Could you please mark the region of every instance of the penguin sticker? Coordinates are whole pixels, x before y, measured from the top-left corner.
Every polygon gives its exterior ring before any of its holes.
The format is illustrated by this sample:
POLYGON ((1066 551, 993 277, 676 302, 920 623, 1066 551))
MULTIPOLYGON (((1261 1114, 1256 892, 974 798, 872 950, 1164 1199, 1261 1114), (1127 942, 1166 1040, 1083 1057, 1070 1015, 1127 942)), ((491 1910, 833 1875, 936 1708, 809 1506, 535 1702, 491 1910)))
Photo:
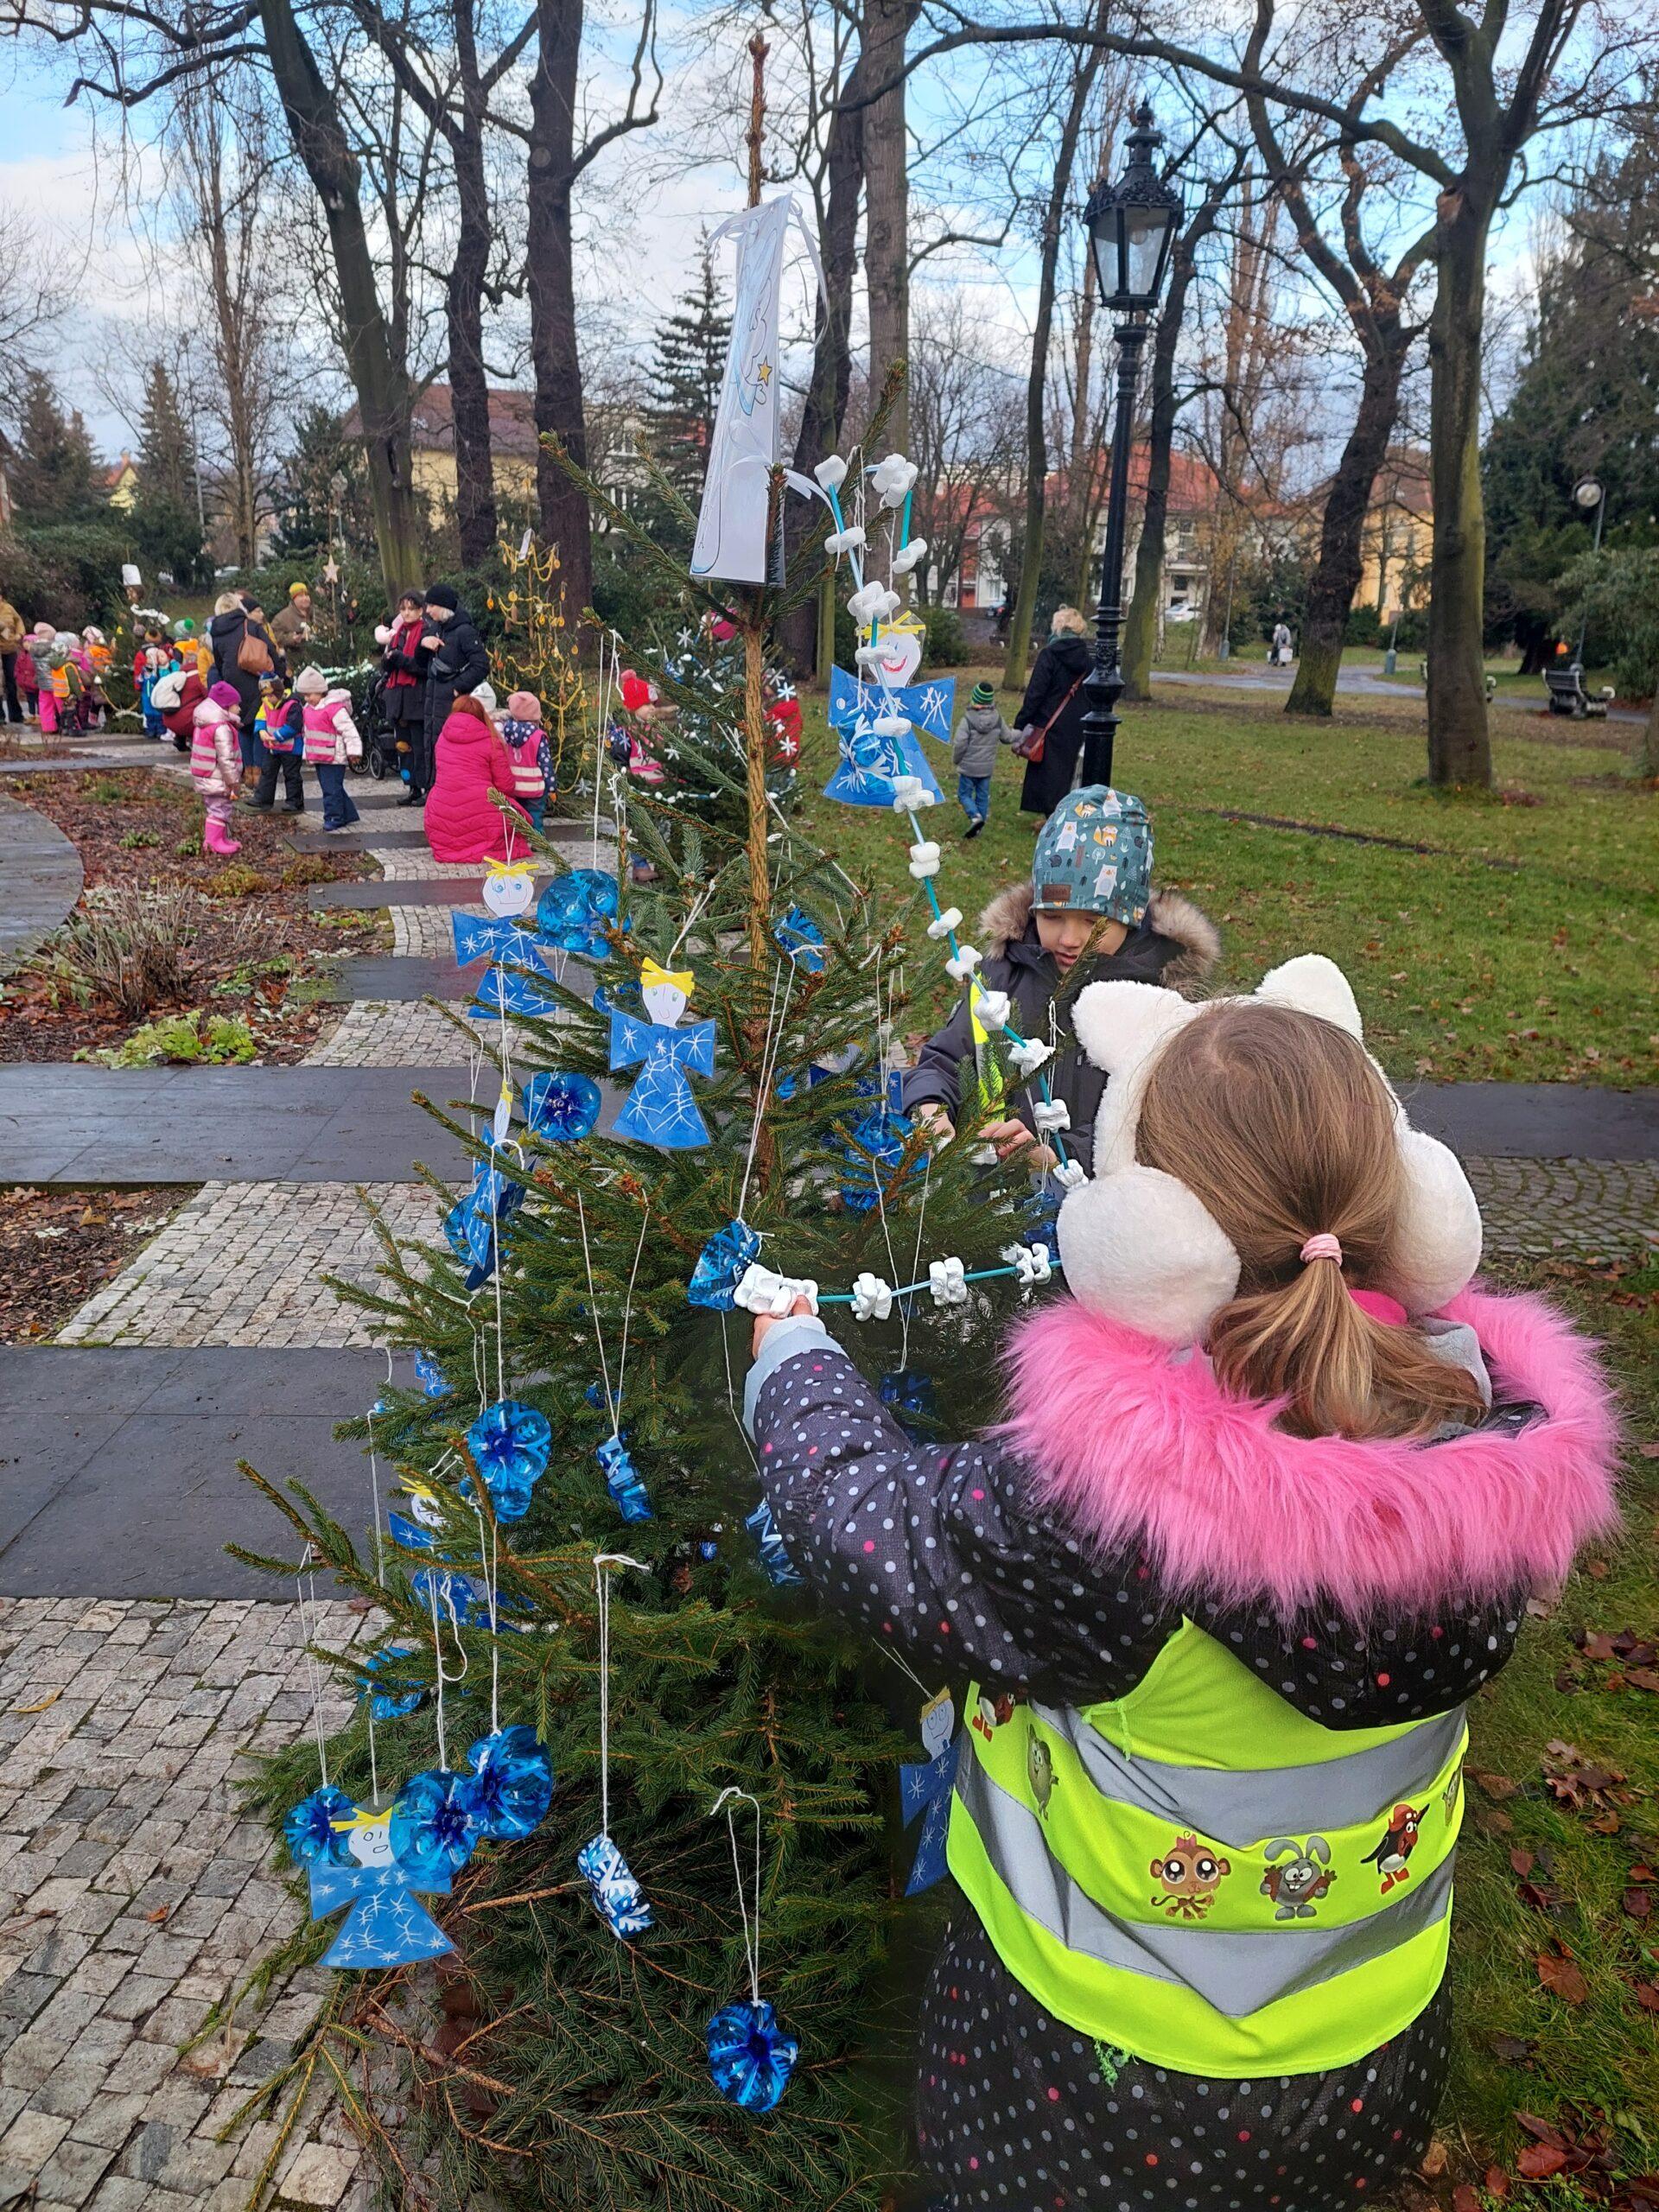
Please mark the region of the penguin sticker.
POLYGON ((1381 1894, 1385 1895, 1397 1885, 1402 1885, 1409 1879, 1408 1861, 1418 1841, 1422 1813, 1405 1802, 1394 1807, 1386 1830, 1374 1848, 1364 1855, 1364 1863, 1375 1863, 1381 1877, 1381 1894))

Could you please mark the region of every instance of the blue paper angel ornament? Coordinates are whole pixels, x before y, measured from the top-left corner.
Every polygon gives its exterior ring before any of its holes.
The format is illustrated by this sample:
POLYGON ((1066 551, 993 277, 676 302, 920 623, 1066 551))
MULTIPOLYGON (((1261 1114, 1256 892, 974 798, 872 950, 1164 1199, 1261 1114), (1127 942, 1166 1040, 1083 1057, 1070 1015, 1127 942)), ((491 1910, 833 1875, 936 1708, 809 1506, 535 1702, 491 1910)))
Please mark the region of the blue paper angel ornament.
POLYGON ((690 971, 668 971, 648 957, 641 966, 641 992, 646 1019, 642 1022, 620 1011, 611 1014, 610 1067, 614 1071, 639 1065, 640 1072, 614 1125, 614 1135, 669 1149, 693 1148, 709 1143, 709 1133, 690 1088, 689 1075, 711 1076, 714 1072, 715 1027, 712 1020, 679 1027, 693 984, 690 971))
POLYGON ((504 1243, 504 1230, 525 1198, 525 1186, 484 1161, 477 1166, 472 1187, 443 1219, 443 1233, 457 1261, 467 1269, 466 1287, 474 1290, 493 1275, 504 1243))
POLYGON ((428 1693, 423 1685, 406 1689, 390 1685, 386 1681, 386 1670, 417 1656, 414 1646, 395 1645, 368 1655, 358 1678, 359 1695, 367 1699, 372 1717, 376 1721, 387 1721, 404 1717, 420 1708, 426 1702, 428 1693))
POLYGON ((452 1876, 448 1864, 410 1865, 400 1861, 391 1836, 391 1809, 358 1808, 346 1833, 349 1855, 344 1864, 326 1860, 308 1865, 311 1918, 322 1919, 346 1907, 346 1919, 322 1961, 325 1966, 349 1970, 379 1969, 437 1957, 454 1948, 419 1901, 416 1894, 448 1894, 452 1876))
POLYGON ((957 1775, 960 1745, 950 1742, 930 1761, 900 1764, 901 1804, 906 1827, 919 1815, 924 1815, 918 1845, 905 1894, 916 1895, 938 1883, 946 1872, 945 1846, 950 1818, 950 1806, 957 1775))

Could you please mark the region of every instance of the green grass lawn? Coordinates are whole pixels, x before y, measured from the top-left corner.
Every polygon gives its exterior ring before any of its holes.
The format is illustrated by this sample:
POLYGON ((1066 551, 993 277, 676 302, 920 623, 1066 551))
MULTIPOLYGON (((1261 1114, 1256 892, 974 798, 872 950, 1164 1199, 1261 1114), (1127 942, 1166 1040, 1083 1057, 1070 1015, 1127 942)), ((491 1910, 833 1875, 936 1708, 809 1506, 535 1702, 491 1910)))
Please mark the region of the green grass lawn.
MULTIPOLYGON (((1146 799, 1154 819, 1160 881, 1187 892, 1223 927, 1224 986, 1249 986, 1270 965, 1301 950, 1326 951, 1350 973, 1365 1014, 1370 1040, 1392 1074, 1463 1079, 1651 1083, 1659 1072, 1659 1020, 1652 1001, 1659 931, 1659 802, 1625 780, 1618 752, 1541 739, 1510 715, 1494 720, 1500 797, 1440 796, 1425 787, 1421 712, 1351 710, 1314 727, 1235 695, 1214 704, 1181 701, 1127 709, 1119 734, 1116 779, 1146 799), (1376 844, 1226 819, 1228 812, 1252 814, 1398 841, 1376 844)), ((947 847, 939 896, 972 918, 997 886, 1027 872, 1034 824, 1018 812, 1020 765, 1006 753, 997 763, 989 828, 968 844, 946 751, 930 745, 928 753, 947 798, 928 826, 947 847)), ((850 871, 902 880, 908 831, 900 819, 817 798, 833 759, 819 701, 806 702, 804 824, 850 871)))

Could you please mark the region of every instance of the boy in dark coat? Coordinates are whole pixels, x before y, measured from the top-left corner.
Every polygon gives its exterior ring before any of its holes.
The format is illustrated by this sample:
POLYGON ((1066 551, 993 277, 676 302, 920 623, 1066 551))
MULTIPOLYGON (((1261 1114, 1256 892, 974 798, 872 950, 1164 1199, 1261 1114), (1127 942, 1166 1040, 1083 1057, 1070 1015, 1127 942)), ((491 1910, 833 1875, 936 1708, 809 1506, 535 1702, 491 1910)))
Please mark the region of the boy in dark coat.
MULTIPOLYGON (((1106 1078, 1077 1049, 1071 1033, 1071 1007, 1083 986, 1101 980, 1130 980, 1190 988, 1208 976, 1219 953, 1219 937, 1205 914, 1180 894, 1153 888, 1153 837, 1145 807, 1131 795, 1094 785, 1075 792, 1053 811, 1038 838, 1030 883, 1011 886, 994 898, 980 919, 988 938, 980 976, 986 988, 1008 993, 1015 1027, 1027 1038, 1047 1040, 1054 1017, 1057 1049, 1046 1068, 1052 1096, 1068 1106, 1067 1154, 1090 1168, 1093 1126, 1106 1078)), ((982 1071, 994 1071, 995 1057, 982 1050, 966 995, 948 1022, 926 1042, 902 1082, 905 1110, 955 1132, 960 1113, 988 1115, 975 1134, 1005 1157, 1027 1147, 1033 1173, 1055 1164, 1046 1146, 1035 1144, 1029 1091, 1020 1093, 1015 1118, 1009 1118, 1001 1098, 982 1096, 982 1071)))

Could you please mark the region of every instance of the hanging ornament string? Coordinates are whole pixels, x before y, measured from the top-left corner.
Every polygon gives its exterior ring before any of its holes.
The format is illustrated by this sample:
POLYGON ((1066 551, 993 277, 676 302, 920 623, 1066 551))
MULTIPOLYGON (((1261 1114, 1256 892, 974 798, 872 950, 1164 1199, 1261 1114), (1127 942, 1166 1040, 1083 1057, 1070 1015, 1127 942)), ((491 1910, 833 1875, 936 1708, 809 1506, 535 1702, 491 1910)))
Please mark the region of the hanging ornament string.
POLYGON ((610 1831, 608 1808, 608 1772, 610 1614, 610 1592, 607 1570, 614 1567, 626 1567, 648 1573, 650 1568, 628 1554, 596 1554, 594 1560, 596 1590, 599 1679, 601 1820, 601 1834, 608 1838, 610 1831))
POLYGON ((710 1818, 725 1811, 732 1853, 745 1954, 749 1974, 752 2003, 760 2005, 760 1901, 762 1871, 760 1829, 760 1808, 753 1795, 734 1785, 724 1789, 710 1808, 710 1818), (747 1802, 753 1808, 755 1818, 753 1910, 753 1923, 745 1895, 744 1879, 736 1834, 733 1803, 735 1799, 747 1802))
POLYGON ((313 1640, 305 1586, 309 1580, 312 1612, 315 1609, 315 1575, 311 1567, 315 1554, 313 1544, 307 1541, 296 1577, 296 1596, 302 1651, 310 1687, 313 1732, 317 1747, 322 1787, 326 1789, 329 1783, 326 1733, 322 1716, 322 1690, 321 1670, 312 1647, 313 1640))
POLYGON ((449 1577, 444 1574, 443 1606, 449 1618, 454 1643, 461 1662, 454 1674, 447 1674, 443 1664, 438 1572, 428 1570, 427 1586, 432 1613, 435 1688, 435 1719, 439 1769, 448 1770, 444 1691, 447 1683, 459 1683, 467 1672, 467 1661, 449 1577))
POLYGON ((589 1240, 582 1192, 578 1186, 576 1193, 580 1229, 588 1293, 588 1309, 593 1320, 606 1404, 614 1433, 619 1427, 618 1402, 611 1389, 602 1332, 599 1323, 589 1240))
POLYGON ((757 1102, 735 1216, 741 1221, 758 1147, 766 1102, 769 1095, 782 1043, 796 970, 794 958, 780 961, 775 972, 757 1088, 757 1102), (777 1004, 779 981, 783 985, 781 1007, 777 1004))
POLYGON ((479 1529, 480 1561, 485 1571, 486 1605, 491 1643, 491 1734, 499 1733, 499 1652, 497 1605, 497 1577, 499 1567, 499 1528, 493 1521, 486 1532, 481 1509, 475 1497, 474 1510, 479 1529))
MULTIPOLYGON (((385 1538, 375 1438, 375 1414, 379 1401, 370 1410, 367 1420, 377 1581, 384 1586, 385 1573, 385 1538)), ((368 1680, 365 1694, 368 1748, 371 1769, 371 1801, 378 1805, 379 1800, 377 1738, 372 1680, 368 1680)), ((385 1348, 387 1387, 393 1382, 393 1358, 389 1345, 385 1348)))

